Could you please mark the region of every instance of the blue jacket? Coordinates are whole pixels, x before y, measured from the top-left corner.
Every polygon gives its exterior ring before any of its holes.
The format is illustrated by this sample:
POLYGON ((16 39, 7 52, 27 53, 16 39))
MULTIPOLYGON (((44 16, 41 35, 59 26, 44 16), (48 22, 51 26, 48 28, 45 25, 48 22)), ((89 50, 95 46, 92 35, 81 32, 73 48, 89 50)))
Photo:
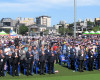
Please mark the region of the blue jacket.
POLYGON ((71 59, 75 59, 76 55, 76 49, 75 48, 71 48, 70 51, 70 57, 71 59))

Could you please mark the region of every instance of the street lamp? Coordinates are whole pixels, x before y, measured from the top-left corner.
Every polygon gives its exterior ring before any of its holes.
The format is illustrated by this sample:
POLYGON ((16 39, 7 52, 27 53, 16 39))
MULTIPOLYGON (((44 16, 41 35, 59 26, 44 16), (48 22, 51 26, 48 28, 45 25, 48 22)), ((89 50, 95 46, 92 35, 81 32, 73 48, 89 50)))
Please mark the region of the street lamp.
POLYGON ((76 38, 76 0, 74 0, 74 38, 76 38))

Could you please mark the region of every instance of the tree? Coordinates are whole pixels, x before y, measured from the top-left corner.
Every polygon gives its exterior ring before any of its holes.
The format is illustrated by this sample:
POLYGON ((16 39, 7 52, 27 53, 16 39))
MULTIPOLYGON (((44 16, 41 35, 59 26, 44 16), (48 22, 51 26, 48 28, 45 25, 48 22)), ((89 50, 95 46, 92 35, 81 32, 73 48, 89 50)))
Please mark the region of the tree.
POLYGON ((10 33, 10 29, 5 29, 5 31, 8 35, 10 33))
POLYGON ((87 25, 90 27, 91 27, 95 24, 93 23, 95 22, 87 21, 87 25))
POLYGON ((28 27, 24 25, 21 25, 19 28, 19 33, 23 35, 24 34, 27 32, 28 32, 28 27))
POLYGON ((68 33, 73 34, 73 27, 74 25, 73 24, 69 24, 68 28, 64 28, 64 25, 62 24, 59 24, 63 26, 60 26, 58 32, 59 30, 59 34, 60 32, 62 36, 63 35, 67 33, 68 35, 68 33))
POLYGON ((47 30, 43 31, 45 35, 48 35, 49 31, 50 30, 47 30))
POLYGON ((67 35, 69 33, 73 34, 73 28, 67 28, 66 31, 67 35))
POLYGON ((96 31, 94 32, 99 31, 100 31, 100 27, 98 26, 94 27, 93 26, 93 31, 96 31))
POLYGON ((94 22, 88 21, 87 22, 87 28, 88 30, 92 30, 94 26, 94 22))
POLYGON ((69 28, 73 28, 74 24, 69 24, 68 28, 69 26, 69 28))
MULTIPOLYGON (((74 24, 69 24, 68 28, 67 29, 67 34, 70 33, 72 35, 74 31, 73 28, 74 30, 73 26, 74 28, 74 24)), ((79 24, 78 22, 77 24, 79 24)))
POLYGON ((59 33, 61 33, 61 35, 64 35, 65 31, 66 33, 66 28, 62 27, 60 28, 59 29, 59 33))

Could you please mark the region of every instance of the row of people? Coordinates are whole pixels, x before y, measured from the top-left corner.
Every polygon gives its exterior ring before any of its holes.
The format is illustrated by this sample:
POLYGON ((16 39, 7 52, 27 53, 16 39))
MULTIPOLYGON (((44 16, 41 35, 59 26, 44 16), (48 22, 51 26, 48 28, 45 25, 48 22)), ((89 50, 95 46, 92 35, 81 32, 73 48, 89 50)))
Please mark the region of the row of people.
POLYGON ((20 64, 21 70, 22 73, 24 70, 24 66, 22 65, 26 65, 27 67, 27 75, 33 74, 32 73, 32 65, 34 65, 34 62, 39 68, 40 66, 40 74, 44 74, 45 66, 44 66, 47 62, 49 72, 50 74, 55 72, 53 71, 54 67, 55 55, 53 48, 51 46, 51 49, 48 45, 48 49, 44 50, 44 47, 41 47, 41 50, 39 51, 36 46, 32 46, 34 47, 30 46, 29 45, 28 50, 25 51, 25 47, 23 46, 18 48, 18 47, 17 45, 15 49, 12 48, 14 47, 9 48, 8 44, 4 50, 4 54, 2 49, 1 48, 0 53, 0 77, 1 75, 4 76, 4 66, 7 65, 8 67, 8 73, 10 73, 10 66, 12 66, 12 75, 15 76, 15 75, 18 76, 18 64, 20 64))
POLYGON ((75 64, 76 58, 79 62, 79 71, 82 72, 83 72, 83 65, 86 60, 86 56, 88 56, 88 62, 89 60, 88 65, 89 71, 92 71, 93 69, 93 63, 95 60, 95 58, 98 63, 98 68, 100 71, 100 47, 99 45, 96 49, 95 47, 95 51, 93 51, 93 47, 88 47, 88 50, 87 47, 83 46, 85 45, 80 45, 78 50, 78 52, 76 47, 78 46, 76 45, 77 46, 73 45, 72 48, 71 47, 69 50, 67 45, 65 49, 63 49, 62 53, 66 56, 64 57, 69 57, 71 61, 71 69, 75 70, 75 64), (71 57, 68 56, 69 54, 70 56, 71 57), (97 53, 99 54, 96 54, 97 53))

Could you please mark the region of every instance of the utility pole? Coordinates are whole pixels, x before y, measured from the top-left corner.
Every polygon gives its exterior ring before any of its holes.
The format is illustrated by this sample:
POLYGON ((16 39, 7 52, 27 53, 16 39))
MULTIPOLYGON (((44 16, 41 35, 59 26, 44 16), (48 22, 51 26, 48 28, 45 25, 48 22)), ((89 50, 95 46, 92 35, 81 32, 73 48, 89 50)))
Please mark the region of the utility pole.
POLYGON ((74 38, 76 38, 76 0, 74 0, 74 38))
POLYGON ((65 38, 65 23, 64 25, 64 40, 65 38))

